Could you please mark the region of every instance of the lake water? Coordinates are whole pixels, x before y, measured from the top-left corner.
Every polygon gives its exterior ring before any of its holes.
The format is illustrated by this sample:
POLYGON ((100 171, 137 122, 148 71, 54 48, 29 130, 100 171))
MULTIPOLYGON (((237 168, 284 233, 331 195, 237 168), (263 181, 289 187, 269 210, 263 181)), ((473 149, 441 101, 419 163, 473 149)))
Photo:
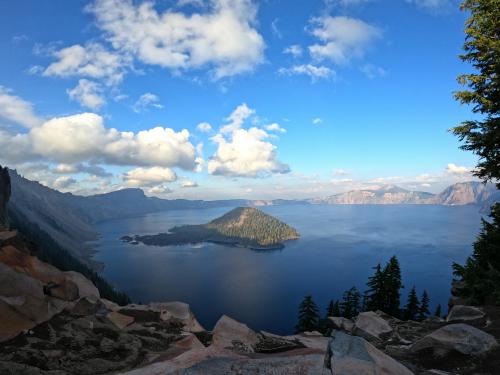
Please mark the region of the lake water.
POLYGON ((420 295, 425 288, 429 292, 433 309, 439 303, 446 309, 452 275, 451 265, 453 261, 463 262, 471 252, 471 245, 480 228, 480 216, 477 207, 414 206, 316 205, 263 206, 262 210, 295 227, 302 234, 299 240, 287 243, 283 250, 259 251, 213 244, 160 247, 124 244, 118 239, 125 234, 154 234, 166 231, 175 225, 204 223, 227 212, 230 208, 168 211, 139 217, 109 221, 99 224, 98 229, 102 237, 97 243, 98 252, 95 258, 105 264, 104 275, 116 288, 127 293, 135 302, 168 301, 178 300, 189 303, 197 318, 209 330, 223 313, 256 329, 267 330, 282 334, 291 333, 296 322, 297 307, 304 295, 311 294, 323 313, 330 299, 341 298, 342 292, 354 285, 365 291, 365 282, 378 262, 384 263, 394 254, 400 260, 405 288, 401 299, 405 302, 408 290, 415 284, 420 295))

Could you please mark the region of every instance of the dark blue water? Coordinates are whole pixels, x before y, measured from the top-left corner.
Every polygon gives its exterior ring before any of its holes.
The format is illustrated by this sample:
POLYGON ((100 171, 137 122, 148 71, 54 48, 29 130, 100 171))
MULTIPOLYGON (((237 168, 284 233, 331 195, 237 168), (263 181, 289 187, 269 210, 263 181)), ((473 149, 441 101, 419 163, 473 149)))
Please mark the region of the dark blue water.
POLYGON ((452 277, 451 266, 453 261, 463 262, 471 251, 471 245, 480 228, 480 216, 476 207, 410 206, 293 205, 264 207, 263 210, 297 228, 301 235, 300 240, 289 242, 283 250, 258 252, 247 249, 212 244, 160 247, 124 244, 118 239, 125 234, 153 234, 167 230, 175 225, 204 223, 225 213, 229 208, 169 211, 140 217, 110 221, 100 224, 98 228, 102 236, 98 243, 97 259, 105 264, 104 275, 115 286, 128 294, 136 302, 179 300, 189 303, 197 318, 207 329, 211 329, 221 315, 226 314, 252 327, 284 334, 292 332, 296 319, 297 307, 304 295, 311 294, 324 312, 329 299, 340 298, 344 290, 357 285, 363 292, 367 278, 372 274, 372 267, 379 262, 384 263, 393 255, 397 255, 401 264, 405 288, 402 299, 406 300, 407 291, 415 284, 420 295, 425 288, 430 294, 432 307, 442 303, 445 312, 452 277))

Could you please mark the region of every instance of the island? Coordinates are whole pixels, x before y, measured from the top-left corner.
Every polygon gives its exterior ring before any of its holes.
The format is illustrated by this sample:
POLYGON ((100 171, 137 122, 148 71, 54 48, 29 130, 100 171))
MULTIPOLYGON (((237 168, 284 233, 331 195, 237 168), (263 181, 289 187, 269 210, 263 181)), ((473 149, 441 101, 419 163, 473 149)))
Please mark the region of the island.
POLYGON ((161 233, 153 235, 122 236, 122 241, 132 243, 142 243, 147 245, 162 246, 193 244, 204 242, 208 242, 234 246, 246 247, 257 250, 283 249, 285 241, 299 239, 299 234, 294 228, 279 220, 253 207, 238 207, 220 217, 205 224, 197 225, 186 225, 173 227, 166 233, 161 233))

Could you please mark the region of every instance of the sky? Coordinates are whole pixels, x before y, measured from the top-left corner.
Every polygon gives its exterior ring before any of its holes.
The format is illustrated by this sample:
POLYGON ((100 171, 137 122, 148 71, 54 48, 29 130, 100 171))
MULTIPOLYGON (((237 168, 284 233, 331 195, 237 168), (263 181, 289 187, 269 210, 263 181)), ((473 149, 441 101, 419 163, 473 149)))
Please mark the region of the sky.
POLYGON ((477 161, 475 156, 459 149, 460 142, 448 129, 473 116, 471 109, 454 101, 453 92, 460 89, 455 77, 472 69, 458 59, 464 39, 463 28, 467 15, 460 11, 457 0, 169 0, 143 1, 121 0, 69 0, 0 2, 0 163, 16 169, 24 176, 61 191, 89 195, 130 187, 142 188, 147 195, 165 198, 211 199, 234 198, 260 199, 321 197, 349 190, 395 185, 414 190, 437 192, 454 182, 472 180, 471 170, 477 161))

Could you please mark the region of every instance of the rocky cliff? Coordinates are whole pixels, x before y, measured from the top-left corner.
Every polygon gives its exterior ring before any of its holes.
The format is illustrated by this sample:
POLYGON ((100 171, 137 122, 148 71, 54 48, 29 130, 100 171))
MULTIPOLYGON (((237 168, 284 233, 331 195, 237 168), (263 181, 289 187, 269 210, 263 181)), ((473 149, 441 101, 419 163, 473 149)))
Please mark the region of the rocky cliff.
POLYGON ((9 201, 11 193, 11 183, 8 169, 6 167, 2 168, 0 165, 0 227, 7 227, 8 223, 7 222, 7 202, 9 201))

